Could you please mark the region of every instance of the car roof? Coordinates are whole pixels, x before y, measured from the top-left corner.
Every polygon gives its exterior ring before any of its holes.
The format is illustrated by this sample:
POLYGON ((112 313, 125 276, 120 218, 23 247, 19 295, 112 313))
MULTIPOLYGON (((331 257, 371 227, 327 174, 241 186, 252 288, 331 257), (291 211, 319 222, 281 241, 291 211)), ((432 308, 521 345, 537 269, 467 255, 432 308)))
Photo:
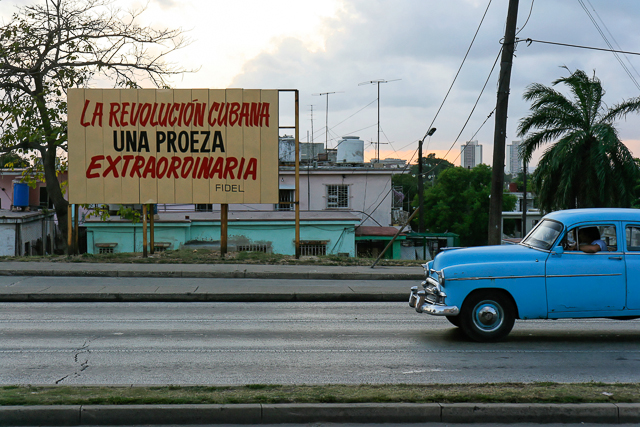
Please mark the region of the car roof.
POLYGON ((611 221, 615 220, 628 221, 640 221, 640 209, 622 208, 590 208, 586 209, 576 209, 557 211, 551 213, 545 216, 545 218, 556 220, 565 223, 573 223, 581 221, 611 221))

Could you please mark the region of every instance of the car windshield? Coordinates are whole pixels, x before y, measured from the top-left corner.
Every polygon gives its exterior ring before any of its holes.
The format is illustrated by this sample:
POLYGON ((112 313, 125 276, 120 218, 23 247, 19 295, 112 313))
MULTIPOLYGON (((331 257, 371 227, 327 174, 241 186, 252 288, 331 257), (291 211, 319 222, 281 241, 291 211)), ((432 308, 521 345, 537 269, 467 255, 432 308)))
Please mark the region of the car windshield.
POLYGON ((525 245, 544 250, 549 250, 563 229, 563 224, 550 220, 543 220, 529 233, 521 243, 525 245))

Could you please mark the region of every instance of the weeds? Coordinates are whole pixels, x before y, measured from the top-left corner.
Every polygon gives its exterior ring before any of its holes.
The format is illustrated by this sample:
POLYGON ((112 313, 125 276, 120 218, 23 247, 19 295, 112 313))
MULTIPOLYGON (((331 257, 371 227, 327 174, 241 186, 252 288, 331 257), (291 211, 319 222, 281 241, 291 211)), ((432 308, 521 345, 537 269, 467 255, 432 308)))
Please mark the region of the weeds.
MULTIPOLYGON (((86 262, 95 263, 126 263, 165 264, 169 263, 180 264, 253 264, 276 265, 318 265, 341 266, 371 266, 375 259, 369 258, 345 257, 336 255, 318 256, 303 256, 297 259, 293 256, 260 252, 231 252, 222 257, 220 251, 205 249, 179 249, 150 254, 145 258, 139 253, 85 254, 73 256, 59 255, 8 257, 0 257, 0 261, 61 262, 82 263, 86 262)), ((378 265, 395 266, 420 266, 425 261, 417 260, 388 260, 382 259, 378 265)))

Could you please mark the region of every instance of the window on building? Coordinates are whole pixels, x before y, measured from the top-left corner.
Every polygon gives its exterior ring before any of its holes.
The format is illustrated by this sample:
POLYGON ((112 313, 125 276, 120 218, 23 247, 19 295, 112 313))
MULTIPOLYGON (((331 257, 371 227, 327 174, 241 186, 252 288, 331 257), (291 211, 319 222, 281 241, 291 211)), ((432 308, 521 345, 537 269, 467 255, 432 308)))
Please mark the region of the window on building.
POLYGON ((196 204, 196 212, 213 212, 213 205, 211 204, 196 204))
POLYGON ((349 208, 349 185, 327 185, 327 209, 344 208, 349 208))
POLYGON ((275 211, 294 211, 296 206, 292 203, 295 201, 295 190, 291 189, 279 189, 279 202, 281 203, 275 205, 275 211))
POLYGON ((300 256, 323 256, 327 254, 327 241, 300 241, 300 256))
POLYGON ((266 244, 246 244, 244 245, 237 245, 236 250, 238 252, 257 252, 270 253, 271 249, 270 245, 266 244))

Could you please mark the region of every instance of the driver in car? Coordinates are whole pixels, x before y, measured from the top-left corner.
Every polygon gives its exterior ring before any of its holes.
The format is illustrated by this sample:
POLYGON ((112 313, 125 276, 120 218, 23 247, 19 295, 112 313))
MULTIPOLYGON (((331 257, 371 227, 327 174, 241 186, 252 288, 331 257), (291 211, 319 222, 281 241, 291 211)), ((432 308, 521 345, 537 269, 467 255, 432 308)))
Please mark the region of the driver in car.
POLYGON ((600 233, 597 227, 585 227, 578 230, 578 241, 568 245, 568 250, 580 250, 586 253, 595 253, 601 251, 608 251, 606 243, 601 238, 600 233), (585 243, 590 242, 592 243, 585 243))

